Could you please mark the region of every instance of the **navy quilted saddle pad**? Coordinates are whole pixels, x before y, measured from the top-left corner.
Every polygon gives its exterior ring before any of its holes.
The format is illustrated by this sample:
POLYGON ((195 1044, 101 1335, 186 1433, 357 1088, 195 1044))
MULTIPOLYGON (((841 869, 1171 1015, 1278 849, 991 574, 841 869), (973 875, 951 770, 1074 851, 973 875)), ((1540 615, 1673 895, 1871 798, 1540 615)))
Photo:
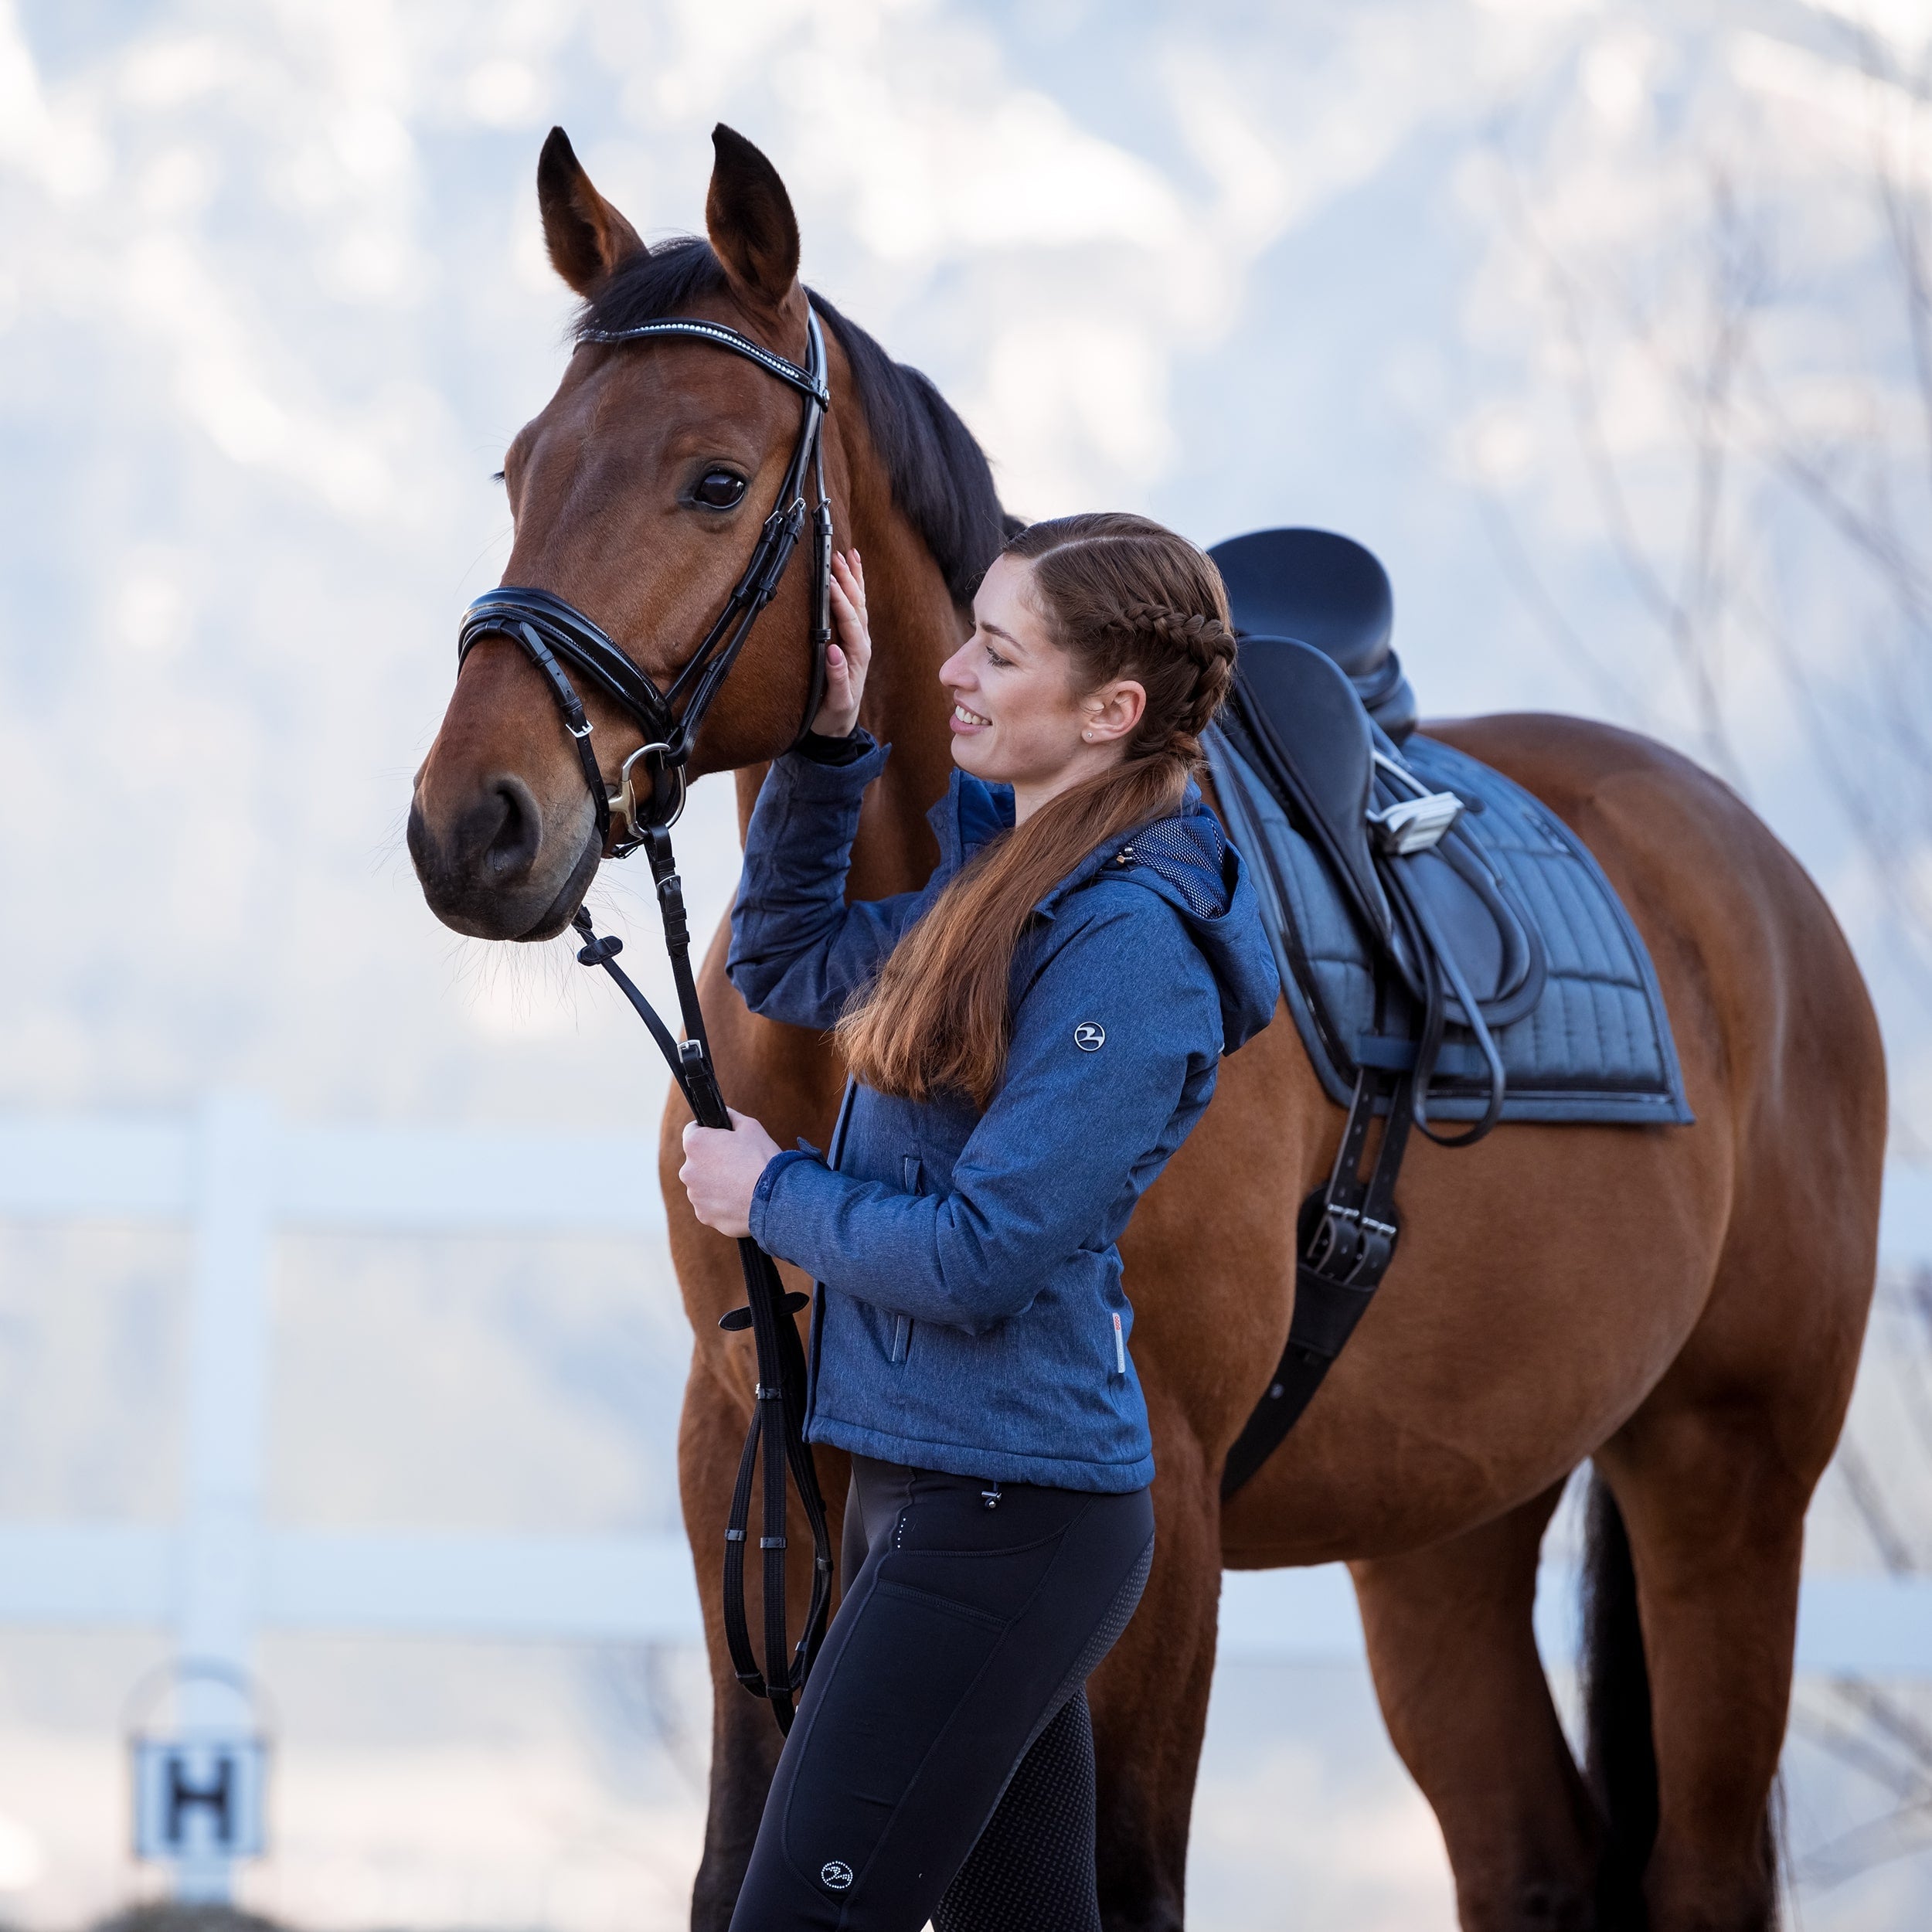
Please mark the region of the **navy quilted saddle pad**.
MULTIPOLYGON (((1657 979, 1644 943, 1594 858, 1561 821, 1511 779, 1448 746, 1416 733, 1397 746, 1377 730, 1377 744, 1431 792, 1452 793, 1464 802, 1457 828, 1491 868, 1505 899, 1540 940, 1546 971, 1530 1010, 1492 1031, 1508 1076, 1502 1119, 1549 1123, 1682 1124, 1692 1119, 1657 979)), ((1283 803, 1226 732, 1208 733, 1209 764, 1229 831, 1253 870, 1287 1002, 1311 1060, 1331 1098, 1347 1105, 1363 1057, 1373 1063, 1381 1045, 1413 1029, 1414 1012, 1310 826, 1283 803)), ((1489 1086, 1485 1063, 1464 1029, 1451 1025, 1437 1065, 1430 1112, 1444 1121, 1472 1121, 1483 1114, 1489 1086)))

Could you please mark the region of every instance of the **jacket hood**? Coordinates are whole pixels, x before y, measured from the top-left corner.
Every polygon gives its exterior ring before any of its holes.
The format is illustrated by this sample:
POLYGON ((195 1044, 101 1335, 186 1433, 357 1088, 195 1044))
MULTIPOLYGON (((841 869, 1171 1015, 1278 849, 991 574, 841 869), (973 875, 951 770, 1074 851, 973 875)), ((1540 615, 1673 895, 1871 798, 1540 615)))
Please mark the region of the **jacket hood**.
MULTIPOLYGON (((1141 827, 1120 845, 1097 849, 1039 902, 1035 910, 1050 920, 1069 896, 1102 878, 1126 879, 1155 893, 1175 910, 1215 975, 1223 1012, 1225 1052, 1233 1052, 1268 1024, 1281 992, 1277 967, 1261 920, 1259 901, 1240 854, 1229 842, 1194 781, 1189 781, 1179 814, 1141 827)), ((949 875, 1015 820, 1012 787, 988 783, 954 768, 947 794, 928 814, 941 851, 941 870, 949 875)))

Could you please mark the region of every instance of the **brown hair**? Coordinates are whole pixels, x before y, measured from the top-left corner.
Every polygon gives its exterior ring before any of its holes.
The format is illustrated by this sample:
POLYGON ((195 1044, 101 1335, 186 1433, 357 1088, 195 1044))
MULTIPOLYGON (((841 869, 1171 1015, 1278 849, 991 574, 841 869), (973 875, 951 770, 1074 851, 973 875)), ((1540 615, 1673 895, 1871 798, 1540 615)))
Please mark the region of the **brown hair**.
POLYGON ((1013 951, 1036 905, 1091 852, 1179 808, 1187 777, 1202 760, 1199 735, 1222 704, 1233 677, 1235 646, 1225 590, 1214 563, 1187 540, 1150 519, 1122 512, 1056 519, 1028 526, 1009 539, 1002 554, 1030 561, 1032 597, 1081 692, 1130 676, 1145 689, 1145 710, 1118 764, 1053 798, 961 871, 895 949, 872 986, 841 1019, 838 1034, 854 1077, 878 1091, 920 1100, 940 1088, 964 1093, 984 1107, 1002 1075, 1011 1030, 1010 983, 1013 951))

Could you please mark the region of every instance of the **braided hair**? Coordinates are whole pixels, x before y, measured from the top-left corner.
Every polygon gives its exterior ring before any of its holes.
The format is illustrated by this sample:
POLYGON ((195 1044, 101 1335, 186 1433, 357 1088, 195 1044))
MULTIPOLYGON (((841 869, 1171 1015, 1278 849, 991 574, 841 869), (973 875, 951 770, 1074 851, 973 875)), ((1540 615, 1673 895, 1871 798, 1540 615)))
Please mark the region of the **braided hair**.
POLYGON ((872 986, 840 1021, 839 1036, 853 1075, 876 1090, 920 1100, 940 1089, 963 1093, 984 1107, 1000 1083, 1010 1037, 1012 953, 1038 902, 1090 854, 1179 809, 1188 778, 1202 763, 1200 735, 1226 700, 1234 674, 1235 641, 1224 586, 1213 560, 1183 538, 1150 519, 1122 512, 1061 518, 1024 527, 1009 538, 1003 553, 1031 565, 1027 593, 1082 692, 1131 678, 1146 692, 1142 714, 1116 764, 1050 798, 951 881, 894 951, 872 986))
MULTIPOLYGON (((1223 703, 1233 675, 1236 637, 1225 616, 1138 600, 1128 605, 1124 614, 1136 638, 1147 640, 1153 666, 1137 662, 1132 668, 1143 676, 1162 675, 1155 666, 1172 662, 1177 683, 1188 682, 1191 688, 1166 717, 1165 733, 1154 752, 1185 758, 1192 766, 1201 762, 1199 736, 1223 703)), ((1161 716, 1150 691, 1149 717, 1161 716)))

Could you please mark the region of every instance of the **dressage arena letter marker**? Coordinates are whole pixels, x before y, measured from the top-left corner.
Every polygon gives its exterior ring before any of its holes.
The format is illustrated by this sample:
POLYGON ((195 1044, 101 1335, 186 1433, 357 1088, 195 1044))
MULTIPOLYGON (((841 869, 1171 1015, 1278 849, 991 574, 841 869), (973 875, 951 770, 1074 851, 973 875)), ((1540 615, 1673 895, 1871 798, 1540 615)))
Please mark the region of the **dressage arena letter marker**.
POLYGON ((175 1862, 259 1857, 265 1850, 264 1806, 267 1760, 266 1741, 257 1736, 207 1736, 138 1739, 133 1741, 135 1853, 141 1859, 175 1862))

